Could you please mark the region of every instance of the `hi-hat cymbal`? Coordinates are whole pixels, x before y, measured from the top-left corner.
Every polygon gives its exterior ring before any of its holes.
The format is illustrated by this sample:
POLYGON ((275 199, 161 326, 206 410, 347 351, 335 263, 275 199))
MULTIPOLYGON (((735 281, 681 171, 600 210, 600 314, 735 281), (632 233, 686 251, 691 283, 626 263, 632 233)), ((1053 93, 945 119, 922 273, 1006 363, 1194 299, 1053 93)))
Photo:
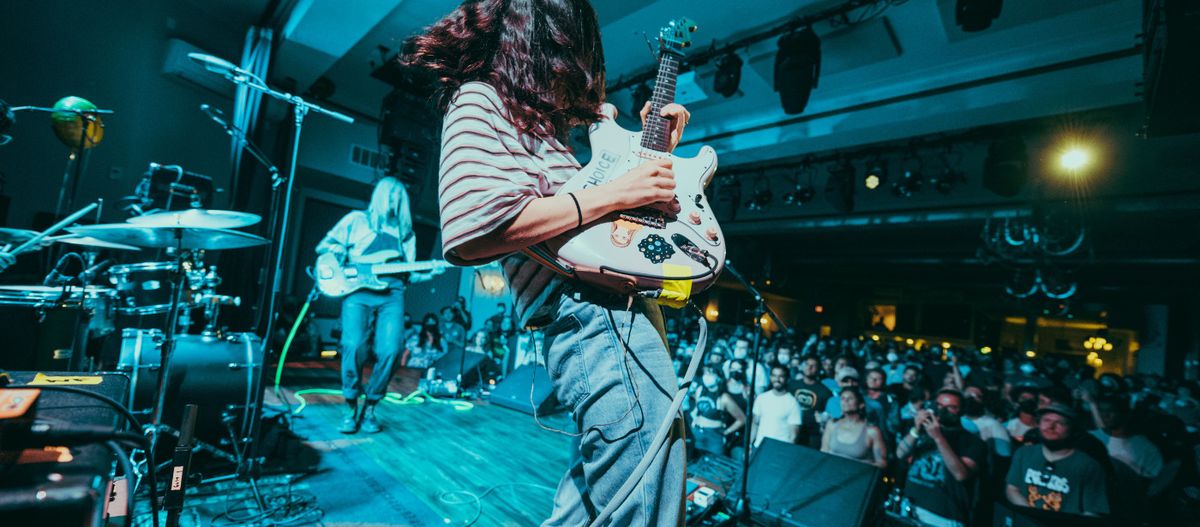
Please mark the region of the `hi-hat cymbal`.
POLYGON ((28 241, 40 233, 36 231, 22 229, 4 228, 0 228, 0 246, 7 244, 19 244, 28 241))
POLYGON ((56 236, 49 238, 55 242, 100 249, 107 249, 131 251, 141 251, 139 247, 112 242, 86 236, 71 234, 69 235, 56 236))
POLYGON ((148 227, 173 227, 196 228, 229 229, 240 228, 256 224, 261 221, 261 217, 255 214, 228 210, 188 209, 179 211, 165 211, 129 218, 126 222, 137 225, 148 227))
POLYGON ((267 244, 268 240, 258 236, 238 231, 223 229, 172 227, 146 227, 127 224, 102 224, 67 228, 68 232, 109 242, 147 248, 165 248, 178 247, 186 249, 221 250, 241 248, 267 244))

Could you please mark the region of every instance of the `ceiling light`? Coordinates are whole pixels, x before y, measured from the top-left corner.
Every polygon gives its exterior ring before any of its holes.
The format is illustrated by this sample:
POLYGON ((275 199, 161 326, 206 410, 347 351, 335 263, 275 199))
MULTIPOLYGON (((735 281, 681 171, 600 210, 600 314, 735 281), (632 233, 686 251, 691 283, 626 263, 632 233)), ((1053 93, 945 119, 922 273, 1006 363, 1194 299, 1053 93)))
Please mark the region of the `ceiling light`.
POLYGON ((869 190, 874 190, 885 184, 887 180, 887 166, 883 159, 877 159, 868 164, 864 173, 864 186, 869 190))
POLYGON ((743 61, 736 53, 732 52, 723 57, 718 61, 716 73, 713 86, 715 91, 727 98, 732 96, 738 92, 741 76, 743 61))
POLYGON ((819 76, 821 59, 821 40, 810 27, 803 30, 787 34, 779 39, 774 71, 774 89, 780 94, 780 101, 785 113, 791 115, 802 113, 807 105, 811 92, 817 85, 819 76))

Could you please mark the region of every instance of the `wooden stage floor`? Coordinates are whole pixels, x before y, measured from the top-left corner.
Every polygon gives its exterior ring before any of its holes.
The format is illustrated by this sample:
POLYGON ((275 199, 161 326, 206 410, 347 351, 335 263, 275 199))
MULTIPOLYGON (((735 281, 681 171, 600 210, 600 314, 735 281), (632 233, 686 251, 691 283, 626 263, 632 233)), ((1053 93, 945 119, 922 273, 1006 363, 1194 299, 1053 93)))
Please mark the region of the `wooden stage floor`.
MULTIPOLYGON (((335 430, 345 408, 341 396, 311 394, 303 396, 308 404, 294 421, 295 432, 322 453, 321 472, 307 479, 314 488, 354 481, 379 469, 381 480, 401 484, 408 492, 369 492, 347 499, 324 498, 317 492, 317 505, 325 509, 325 525, 381 525, 413 526, 433 524, 402 516, 380 520, 380 494, 391 500, 418 500, 422 503, 390 504, 417 510, 431 509, 445 525, 463 526, 478 514, 477 526, 531 526, 541 524, 552 508, 553 489, 568 465, 570 437, 541 429, 530 415, 476 400, 470 410, 461 410, 447 404, 381 404, 377 414, 385 429, 381 433, 344 435, 335 430), (467 491, 478 495, 497 487, 477 502, 465 494, 443 495, 452 491, 467 491)), ((295 403, 294 392, 313 388, 340 389, 337 361, 287 364, 281 384, 283 393, 295 403)), ((420 371, 400 369, 388 391, 406 395, 415 390, 420 371)), ((566 412, 541 418, 543 424, 565 431, 574 428, 566 412)), ((268 387, 268 405, 276 402, 268 387)))

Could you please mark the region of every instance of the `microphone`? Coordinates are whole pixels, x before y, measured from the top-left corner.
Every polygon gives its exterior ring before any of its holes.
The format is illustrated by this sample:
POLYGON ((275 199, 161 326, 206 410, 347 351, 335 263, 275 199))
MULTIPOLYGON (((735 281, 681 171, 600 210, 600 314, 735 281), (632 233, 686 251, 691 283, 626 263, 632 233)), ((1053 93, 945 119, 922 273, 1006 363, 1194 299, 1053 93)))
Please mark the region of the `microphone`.
POLYGON ((62 271, 64 270, 68 261, 73 257, 78 257, 73 253, 66 253, 57 262, 52 270, 46 277, 43 282, 43 286, 59 286, 68 282, 70 278, 63 275, 62 271))
POLYGON ((210 72, 225 75, 235 74, 250 77, 254 77, 253 75, 228 61, 211 55, 200 53, 188 53, 188 58, 198 65, 203 67, 210 72))
POLYGON ((92 283, 96 276, 103 272, 113 264, 112 260, 108 260, 106 259, 85 270, 79 274, 78 278, 82 285, 86 286, 92 283))

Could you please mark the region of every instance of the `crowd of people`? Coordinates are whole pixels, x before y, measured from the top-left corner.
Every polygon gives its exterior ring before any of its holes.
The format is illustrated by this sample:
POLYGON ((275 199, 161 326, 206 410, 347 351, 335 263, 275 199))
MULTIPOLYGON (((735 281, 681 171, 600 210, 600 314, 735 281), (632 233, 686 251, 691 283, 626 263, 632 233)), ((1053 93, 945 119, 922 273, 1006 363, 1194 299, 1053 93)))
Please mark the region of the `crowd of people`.
MULTIPOLYGON (((788 331, 761 337, 758 361, 754 360, 752 327, 710 327, 710 346, 686 406, 694 455, 726 455, 741 459, 744 434, 751 434, 752 449, 771 438, 877 466, 902 506, 893 512, 911 522, 935 526, 992 525, 997 509, 1065 522, 1115 522, 1123 525, 1194 524, 1200 522, 1200 470, 1197 466, 1197 430, 1200 420, 1197 383, 1152 375, 1099 374, 1081 360, 1059 355, 1035 358, 954 346, 914 347, 891 337, 830 338, 788 331), (756 394, 752 409, 746 405, 750 389, 756 394)), ((680 343, 674 360, 681 377, 694 347, 680 343)), ((675 343, 690 341, 685 325, 669 321, 669 338, 675 343)))

